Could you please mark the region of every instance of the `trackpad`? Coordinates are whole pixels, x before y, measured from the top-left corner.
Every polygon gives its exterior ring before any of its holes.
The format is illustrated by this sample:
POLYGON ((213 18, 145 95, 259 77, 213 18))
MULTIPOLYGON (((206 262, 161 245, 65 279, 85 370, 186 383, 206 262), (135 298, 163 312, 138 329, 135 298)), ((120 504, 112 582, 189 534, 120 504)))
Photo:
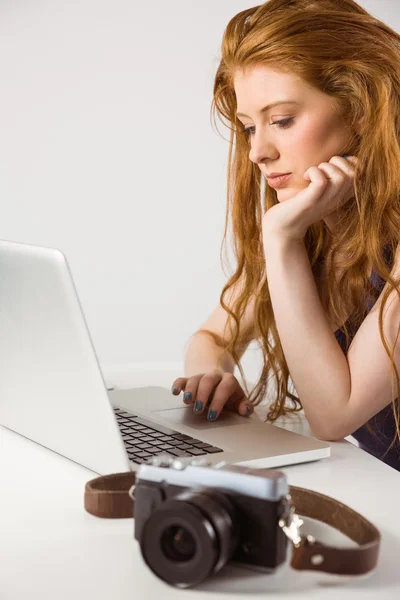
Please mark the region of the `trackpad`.
POLYGON ((218 427, 234 425, 244 425, 252 423, 251 419, 239 415, 230 411, 224 410, 221 412, 216 421, 209 421, 207 418, 207 411, 204 411, 201 415, 194 414, 192 406, 185 407, 166 409, 151 411, 155 414, 158 414, 172 423, 185 425, 194 429, 209 429, 218 427))

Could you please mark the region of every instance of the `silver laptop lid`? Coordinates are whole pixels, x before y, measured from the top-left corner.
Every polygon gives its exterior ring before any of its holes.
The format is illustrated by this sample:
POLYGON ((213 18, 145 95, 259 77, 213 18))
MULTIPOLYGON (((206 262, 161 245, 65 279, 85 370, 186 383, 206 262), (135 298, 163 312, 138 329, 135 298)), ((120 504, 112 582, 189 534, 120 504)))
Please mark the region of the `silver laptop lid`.
POLYGON ((100 474, 129 470, 129 463, 91 339, 66 258, 60 250, 0 240, 0 424, 100 474))

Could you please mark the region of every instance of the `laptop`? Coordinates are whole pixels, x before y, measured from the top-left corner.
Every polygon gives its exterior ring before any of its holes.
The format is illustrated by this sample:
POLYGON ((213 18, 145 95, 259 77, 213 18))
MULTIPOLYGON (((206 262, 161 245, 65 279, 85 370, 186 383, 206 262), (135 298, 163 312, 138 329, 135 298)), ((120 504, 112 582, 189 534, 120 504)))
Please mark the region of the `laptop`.
POLYGON ((301 435, 251 417, 247 418, 224 410, 215 422, 207 421, 206 414, 198 415, 168 388, 160 386, 147 386, 130 389, 110 389, 105 382, 66 257, 59 249, 0 240, 0 425, 5 427, 101 475, 138 469, 140 464, 161 453, 190 460, 198 457, 212 465, 224 461, 258 467, 275 467, 317 460, 330 455, 330 443, 301 435))

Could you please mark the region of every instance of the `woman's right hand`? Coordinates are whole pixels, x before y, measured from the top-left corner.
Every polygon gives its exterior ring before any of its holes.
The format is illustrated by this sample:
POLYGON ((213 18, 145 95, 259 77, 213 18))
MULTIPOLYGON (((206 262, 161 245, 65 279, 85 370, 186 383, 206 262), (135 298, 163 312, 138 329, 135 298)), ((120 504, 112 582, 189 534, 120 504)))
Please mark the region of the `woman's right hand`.
POLYGON ((194 404, 193 409, 196 414, 202 414, 208 405, 208 419, 213 421, 217 419, 223 408, 236 412, 243 416, 250 416, 254 411, 253 406, 246 396, 238 381, 234 375, 223 371, 219 369, 215 369, 211 372, 194 375, 188 378, 182 377, 176 379, 172 385, 172 393, 177 396, 181 391, 185 392, 183 400, 185 404, 194 404))

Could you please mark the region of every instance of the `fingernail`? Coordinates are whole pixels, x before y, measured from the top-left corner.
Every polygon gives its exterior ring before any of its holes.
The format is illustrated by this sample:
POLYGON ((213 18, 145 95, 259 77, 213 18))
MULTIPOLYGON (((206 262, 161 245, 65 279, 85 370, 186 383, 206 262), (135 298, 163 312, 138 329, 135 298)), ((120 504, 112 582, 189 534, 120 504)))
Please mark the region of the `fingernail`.
POLYGON ((245 415, 248 416, 250 415, 251 411, 250 405, 249 407, 247 404, 245 411, 245 415))
POLYGON ((215 410, 210 410, 208 414, 208 420, 215 420, 217 416, 217 411, 215 410))
POLYGON ((179 391, 178 387, 174 386, 172 389, 172 393, 175 394, 179 391))
POLYGON ((184 396, 184 400, 190 402, 192 401, 192 396, 190 392, 185 392, 184 396))
POLYGON ((347 158, 351 155, 344 154, 346 155, 342 155, 343 158, 347 158))
POLYGON ((199 412, 201 411, 203 407, 203 403, 201 401, 197 400, 196 401, 194 407, 194 412, 199 412))

